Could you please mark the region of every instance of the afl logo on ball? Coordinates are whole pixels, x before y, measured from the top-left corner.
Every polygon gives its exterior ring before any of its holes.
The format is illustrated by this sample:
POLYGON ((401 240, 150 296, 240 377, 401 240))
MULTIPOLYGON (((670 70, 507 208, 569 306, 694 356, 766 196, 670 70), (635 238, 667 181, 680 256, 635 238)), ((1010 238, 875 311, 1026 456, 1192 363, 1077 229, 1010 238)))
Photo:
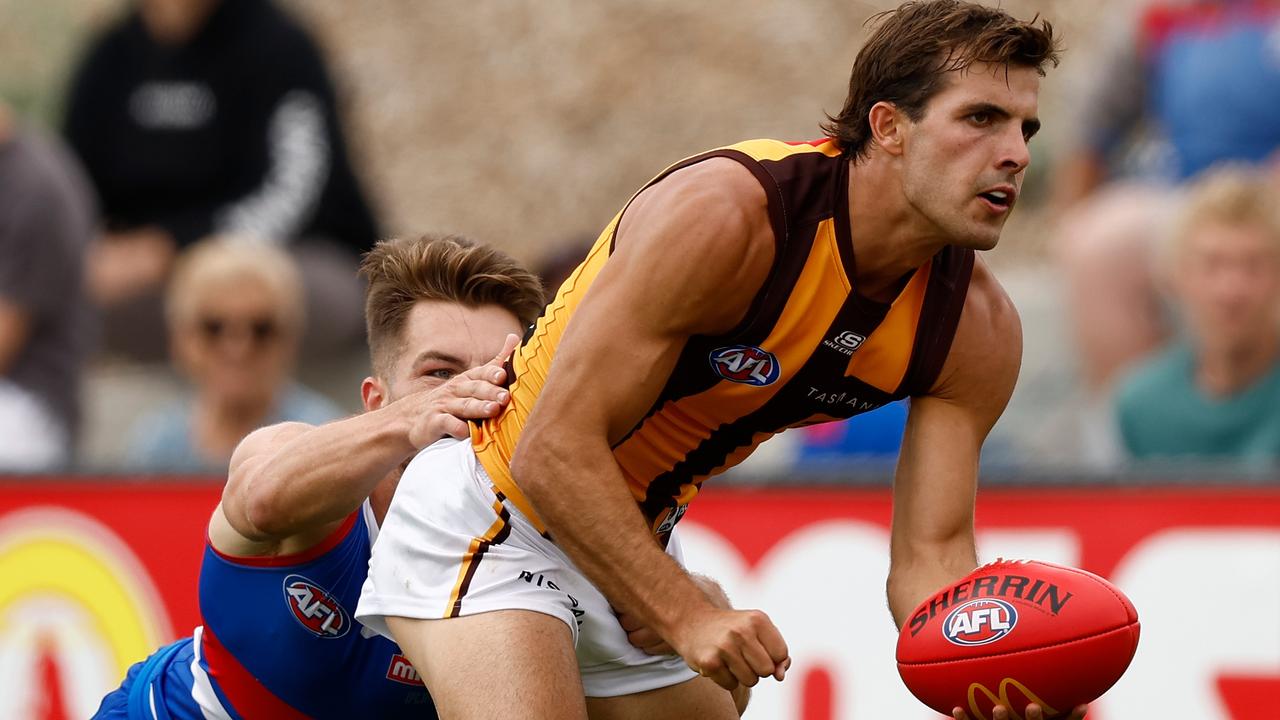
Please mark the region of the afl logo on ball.
POLYGON ((716 349, 710 353, 709 360, 712 367, 719 376, 729 381, 757 386, 765 386, 773 383, 778 379, 781 369, 776 356, 755 346, 735 345, 716 349))
POLYGON ((344 636, 349 630, 351 622, 344 608, 331 594, 301 575, 291 574, 284 579, 283 586, 286 600, 294 616, 308 631, 321 638, 334 639, 344 636))
POLYGON ((954 644, 964 646, 984 645, 995 642, 1009 634, 1017 624, 1017 611, 1010 603, 995 599, 982 599, 968 602, 953 609, 943 624, 943 631, 947 640, 954 644))

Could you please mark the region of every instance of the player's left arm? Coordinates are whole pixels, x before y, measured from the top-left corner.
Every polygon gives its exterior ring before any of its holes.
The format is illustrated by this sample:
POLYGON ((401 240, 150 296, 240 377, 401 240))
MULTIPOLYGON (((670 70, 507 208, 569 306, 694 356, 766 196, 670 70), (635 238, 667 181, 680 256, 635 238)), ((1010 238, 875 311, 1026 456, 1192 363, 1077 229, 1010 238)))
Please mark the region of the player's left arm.
POLYGON ((889 575, 887 585, 890 610, 899 628, 917 605, 932 593, 972 571, 977 565, 974 531, 974 515, 980 450, 986 436, 1003 411, 1013 391, 1021 361, 1022 343, 1020 319, 1010 299, 981 260, 975 262, 973 275, 950 352, 929 394, 912 399, 894 483, 889 575))
MULTIPOLYGON (((978 565, 974 534, 974 516, 981 445, 1008 403, 1018 376, 1022 351, 1021 323, 1015 307, 980 258, 975 264, 968 294, 952 346, 937 380, 928 395, 913 398, 894 482, 890 572, 887 585, 890 609, 897 627, 901 627, 915 607, 931 594, 971 572, 978 565)), ((1015 714, 1002 705, 994 710, 993 720, 1043 719, 1041 708, 1033 704, 1015 714)), ((1068 720, 1081 720, 1087 707, 1076 707, 1068 720)), ((969 720, 960 707, 952 713, 957 720, 969 720)))

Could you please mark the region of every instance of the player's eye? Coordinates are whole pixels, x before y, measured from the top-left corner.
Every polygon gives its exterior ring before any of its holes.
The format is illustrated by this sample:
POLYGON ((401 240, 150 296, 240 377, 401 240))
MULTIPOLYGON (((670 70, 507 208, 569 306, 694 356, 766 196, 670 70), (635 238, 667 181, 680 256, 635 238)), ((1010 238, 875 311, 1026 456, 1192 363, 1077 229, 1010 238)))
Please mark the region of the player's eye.
POLYGON ((436 368, 425 371, 422 376, 428 378, 446 381, 458 374, 451 368, 436 368))
POLYGON ((988 125, 992 119, 991 113, 986 111, 980 111, 969 114, 967 118, 976 125, 983 126, 988 125))

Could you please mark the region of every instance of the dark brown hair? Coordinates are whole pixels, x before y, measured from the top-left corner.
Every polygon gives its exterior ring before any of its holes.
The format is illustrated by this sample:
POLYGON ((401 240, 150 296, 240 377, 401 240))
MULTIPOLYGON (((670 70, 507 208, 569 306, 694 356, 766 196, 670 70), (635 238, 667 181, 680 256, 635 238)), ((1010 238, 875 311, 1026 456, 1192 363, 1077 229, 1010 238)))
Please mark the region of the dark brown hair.
POLYGON ((455 235, 424 235, 419 237, 391 239, 379 242, 365 255, 360 270, 367 282, 365 317, 372 364, 376 372, 386 372, 394 361, 408 314, 419 300, 436 300, 454 302, 470 307, 496 305, 509 311, 524 325, 532 324, 542 311, 545 301, 541 281, 511 257, 496 249, 455 235))
POLYGON ((1033 67, 1043 76, 1045 63, 1058 64, 1058 49, 1050 22, 1036 18, 1024 23, 1000 10, 957 0, 917 0, 874 16, 867 23, 877 28, 858 55, 853 66, 847 98, 841 112, 822 126, 826 135, 836 141, 847 158, 863 156, 871 139, 869 111, 879 101, 891 102, 915 121, 922 119, 927 102, 945 87, 945 72, 965 69, 976 63, 1033 67))

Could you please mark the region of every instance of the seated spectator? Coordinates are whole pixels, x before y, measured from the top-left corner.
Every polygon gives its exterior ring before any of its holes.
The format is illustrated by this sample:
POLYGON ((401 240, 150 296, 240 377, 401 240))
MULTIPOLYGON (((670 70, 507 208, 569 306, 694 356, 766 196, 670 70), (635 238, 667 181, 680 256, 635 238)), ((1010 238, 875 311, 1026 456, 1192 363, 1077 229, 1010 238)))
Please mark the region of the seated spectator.
POLYGON ((1171 230, 1165 219, 1176 214, 1183 184, 1205 169, 1219 162, 1280 162, 1280 56, 1275 39, 1280 36, 1280 3, 1276 0, 1143 0, 1126 22, 1124 7, 1109 8, 1106 15, 1108 32, 1090 86, 1077 103, 1079 117, 1070 125, 1080 134, 1057 168, 1054 205, 1062 224, 1053 247, 1063 274, 1071 342, 1083 387, 1077 433, 1082 443, 1073 455, 1086 465, 1107 466, 1118 460, 1107 420, 1116 377, 1167 343, 1176 328, 1158 290, 1153 250, 1171 230))
POLYGON ((329 320, 313 326, 307 346, 321 351, 360 341, 362 289, 356 274, 358 258, 377 239, 376 225, 347 157, 333 90, 317 47, 301 27, 267 0, 138 0, 132 11, 95 41, 76 70, 67 103, 66 136, 89 172, 101 201, 106 230, 89 257, 87 272, 92 298, 103 308, 107 350, 141 359, 160 359, 165 347, 160 297, 175 254, 199 238, 218 233, 239 233, 277 240, 298 257, 313 316, 329 320))
POLYGON ((217 238, 194 245, 179 258, 165 303, 173 362, 193 386, 193 395, 138 421, 132 430, 128 462, 139 469, 191 472, 224 472, 232 452, 242 438, 257 427, 289 420, 320 424, 342 415, 330 401, 292 381, 290 375, 304 324, 304 302, 299 273, 288 255, 267 246, 237 238, 217 238))
POLYGON ((34 471, 69 465, 79 430, 81 365, 90 341, 91 328, 89 306, 81 291, 83 254, 93 233, 92 191, 76 163, 61 146, 18 125, 4 104, 0 102, 0 469, 34 471))
POLYGON ((1280 218, 1275 201, 1279 190, 1260 175, 1237 167, 1212 172, 1191 188, 1186 214, 1172 244, 1170 263, 1171 284, 1187 337, 1137 368, 1120 383, 1115 401, 1122 444, 1131 456, 1138 459, 1189 457, 1236 460, 1251 464, 1280 461, 1280 218))

